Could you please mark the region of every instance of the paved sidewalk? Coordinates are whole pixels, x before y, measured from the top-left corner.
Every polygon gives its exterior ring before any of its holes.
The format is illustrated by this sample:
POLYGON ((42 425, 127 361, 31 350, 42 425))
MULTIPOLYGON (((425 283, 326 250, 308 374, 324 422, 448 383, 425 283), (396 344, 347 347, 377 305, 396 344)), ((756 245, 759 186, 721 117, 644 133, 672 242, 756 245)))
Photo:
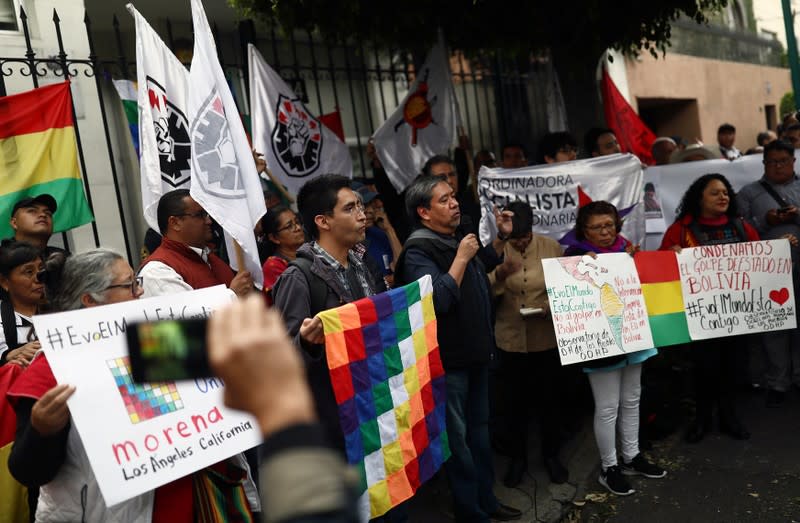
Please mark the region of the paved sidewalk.
MULTIPOLYGON (((524 512, 521 523, 555 523, 559 521, 575 507, 574 501, 584 498, 586 479, 599 464, 590 419, 586 418, 579 433, 566 443, 561 453, 562 461, 569 470, 570 480, 564 485, 552 485, 540 460, 538 451, 539 445, 538 438, 531 437, 529 444, 531 459, 529 463, 529 470, 519 488, 508 489, 502 485, 502 478, 507 466, 508 458, 495 454, 495 492, 501 502, 519 509, 524 512)), ((443 471, 422 488, 411 502, 409 520, 414 523, 438 523, 446 521, 453 521, 450 495, 443 471)), ((539 432, 532 426, 530 433, 535 436, 539 432)))
POLYGON ((738 403, 741 420, 753 435, 749 441, 737 441, 714 430, 699 444, 689 444, 683 441, 683 430, 656 444, 650 455, 668 470, 668 477, 659 480, 632 478, 632 485, 638 493, 622 498, 605 494, 597 483, 594 472, 585 483, 593 499, 580 508, 576 507, 564 521, 577 522, 651 523, 782 522, 800 522, 800 393, 792 390, 781 408, 769 409, 764 406, 764 394, 743 394, 738 403))

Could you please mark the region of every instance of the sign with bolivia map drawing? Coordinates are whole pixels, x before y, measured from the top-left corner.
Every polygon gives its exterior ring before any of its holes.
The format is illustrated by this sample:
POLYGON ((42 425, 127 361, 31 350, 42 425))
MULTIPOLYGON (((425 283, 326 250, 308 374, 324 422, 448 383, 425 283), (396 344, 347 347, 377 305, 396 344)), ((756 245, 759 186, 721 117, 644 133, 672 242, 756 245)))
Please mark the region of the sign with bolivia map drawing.
POLYGON ((561 361, 564 365, 645 350, 654 346, 639 277, 632 257, 626 253, 603 254, 595 258, 587 255, 542 260, 545 276, 548 297, 561 361))

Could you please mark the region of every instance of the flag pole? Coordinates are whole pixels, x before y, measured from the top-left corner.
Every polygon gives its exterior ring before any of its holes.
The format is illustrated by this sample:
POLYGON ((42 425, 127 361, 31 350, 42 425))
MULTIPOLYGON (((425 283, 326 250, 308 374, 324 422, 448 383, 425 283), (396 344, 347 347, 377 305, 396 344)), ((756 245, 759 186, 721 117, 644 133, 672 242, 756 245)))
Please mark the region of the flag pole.
POLYGON ((238 241, 234 239, 233 241, 235 254, 239 271, 246 270, 245 260, 244 256, 244 252, 241 246, 238 241))
POLYGON ((276 177, 272 174, 271 170, 267 167, 264 172, 265 172, 270 180, 277 188, 281 193, 288 201, 290 204, 295 202, 294 198, 293 198, 280 181, 278 181, 276 177))

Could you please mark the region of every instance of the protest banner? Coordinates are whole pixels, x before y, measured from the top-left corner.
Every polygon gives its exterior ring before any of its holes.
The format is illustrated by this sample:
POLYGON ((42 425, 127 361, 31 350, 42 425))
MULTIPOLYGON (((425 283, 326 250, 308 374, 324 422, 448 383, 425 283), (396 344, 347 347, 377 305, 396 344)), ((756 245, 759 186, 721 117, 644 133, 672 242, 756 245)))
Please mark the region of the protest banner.
POLYGON ((684 303, 690 336, 694 340, 796 328, 795 305, 792 278, 792 262, 788 240, 782 239, 685 248, 677 255, 684 303))
POLYGON ((638 274, 632 257, 626 253, 599 254, 595 259, 589 255, 546 259, 542 259, 549 303, 562 365, 576 363, 648 349, 654 347, 638 274))
POLYGON ((482 214, 479 230, 480 240, 486 245, 496 234, 496 225, 492 210, 494 206, 500 208, 515 200, 526 201, 532 207, 534 218, 533 232, 551 237, 557 241, 574 228, 577 212, 580 206, 591 201, 604 200, 614 204, 624 217, 622 234, 634 243, 639 243, 644 239, 645 231, 644 210, 641 204, 643 197, 642 166, 636 156, 617 154, 584 160, 512 169, 482 167, 479 174, 478 189, 482 214))
MULTIPOLYGON (((725 159, 697 161, 659 166, 648 167, 644 172, 647 237, 644 249, 653 250, 658 248, 667 226, 674 222, 677 208, 682 197, 693 181, 707 173, 719 173, 726 177, 736 192, 749 183, 759 180, 763 174, 763 154, 754 154, 731 161, 725 159)), ((795 156, 800 158, 800 150, 796 150, 795 156)))
POLYGON ((233 294, 222 285, 201 290, 61 313, 34 316, 33 321, 56 381, 76 386, 75 392, 68 402, 72 422, 77 430, 106 503, 112 506, 258 445, 261 441, 260 430, 254 417, 223 407, 223 382, 215 377, 157 384, 133 384, 130 374, 125 329, 133 322, 207 317, 214 309, 231 301, 233 294))

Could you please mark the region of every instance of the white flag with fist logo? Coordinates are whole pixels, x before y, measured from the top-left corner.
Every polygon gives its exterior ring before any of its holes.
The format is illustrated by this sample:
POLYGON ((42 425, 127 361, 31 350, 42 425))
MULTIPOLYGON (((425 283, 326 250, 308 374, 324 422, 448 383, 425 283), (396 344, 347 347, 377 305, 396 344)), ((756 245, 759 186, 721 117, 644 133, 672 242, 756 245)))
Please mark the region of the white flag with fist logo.
POLYGON ((190 157, 189 126, 187 118, 188 79, 189 73, 141 15, 130 3, 127 8, 136 21, 136 44, 139 127, 141 150, 140 166, 142 197, 142 204, 146 221, 151 228, 158 230, 156 213, 158 202, 162 194, 177 189, 190 188, 190 157))
POLYGON ((291 193, 295 194, 304 183, 315 176, 331 173, 352 177, 352 163, 348 148, 340 139, 306 108, 303 102, 283 80, 266 62, 254 45, 248 44, 249 77, 252 114, 252 138, 255 149, 264 155, 268 168, 291 193))
POLYGON ((189 76, 190 89, 188 107, 190 119, 191 163, 191 196, 224 228, 231 265, 238 270, 248 270, 259 289, 263 284, 263 277, 253 228, 266 211, 260 180, 239 114, 218 59, 212 33, 200 0, 191 0, 195 39, 193 59, 189 76), (238 267, 233 240, 243 249, 245 267, 238 267))

